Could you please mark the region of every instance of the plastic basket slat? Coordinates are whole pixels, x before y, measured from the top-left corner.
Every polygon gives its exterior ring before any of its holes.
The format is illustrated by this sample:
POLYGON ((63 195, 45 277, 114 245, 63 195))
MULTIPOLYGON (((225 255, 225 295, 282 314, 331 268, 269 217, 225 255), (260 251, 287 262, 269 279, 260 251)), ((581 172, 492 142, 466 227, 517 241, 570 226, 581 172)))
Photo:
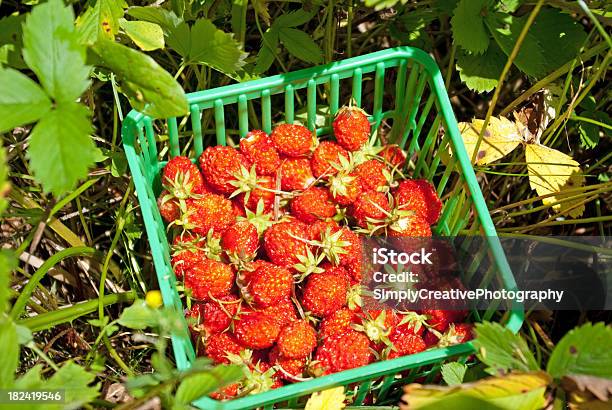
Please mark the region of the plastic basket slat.
MULTIPOLYGON (((353 103, 360 107, 371 87, 363 87, 363 81, 373 81, 373 100, 371 121, 376 125, 387 119, 393 119, 390 135, 411 151, 411 170, 417 176, 433 179, 438 193, 447 198, 436 233, 451 234, 464 229, 472 219, 471 231, 478 230, 495 239, 496 233, 459 133, 441 75, 434 61, 422 51, 407 46, 374 53, 309 69, 188 94, 190 118, 185 118, 179 123, 175 117, 166 119, 168 143, 159 147, 154 130, 164 134, 162 122, 154 128, 151 119, 135 111, 129 113, 122 126, 122 135, 126 154, 140 203, 160 288, 165 304, 182 310, 171 266, 166 233, 156 203, 161 187, 159 173, 169 156, 185 153, 195 160, 204 149, 205 137, 214 133, 218 145, 227 145, 226 133, 245 135, 249 129, 261 128, 268 133, 272 126, 272 97, 281 93, 284 100, 284 119, 289 123, 295 121, 295 102, 306 108, 306 125, 314 131, 318 106, 327 104, 330 119, 337 110, 343 97, 342 86, 350 86, 353 103), (459 192, 449 193, 447 187, 451 181, 458 182, 459 192), (454 153, 440 168, 441 156, 450 150, 454 153), (446 131, 444 138, 438 138, 438 129, 442 124, 446 131), (180 139, 180 135, 193 137, 180 139)), ((409 369, 408 376, 399 381, 435 374, 437 369, 431 370, 431 365, 473 353, 472 343, 432 350, 285 386, 278 389, 221 403, 205 396, 194 403, 200 408, 226 410, 260 408, 270 408, 276 403, 299 403, 313 392, 337 386, 359 385, 355 397, 361 403, 370 391, 386 393, 398 382, 393 376, 409 369)), ((171 337, 178 369, 187 369, 195 357, 194 347, 185 332, 171 337)), ((491 264, 500 272, 503 285, 509 288, 516 286, 500 245, 491 239, 489 243, 491 264)), ((516 305, 515 310, 506 315, 506 326, 516 332, 523 321, 521 306, 516 305)), ((331 133, 330 121, 317 130, 317 134, 323 136, 331 133)))

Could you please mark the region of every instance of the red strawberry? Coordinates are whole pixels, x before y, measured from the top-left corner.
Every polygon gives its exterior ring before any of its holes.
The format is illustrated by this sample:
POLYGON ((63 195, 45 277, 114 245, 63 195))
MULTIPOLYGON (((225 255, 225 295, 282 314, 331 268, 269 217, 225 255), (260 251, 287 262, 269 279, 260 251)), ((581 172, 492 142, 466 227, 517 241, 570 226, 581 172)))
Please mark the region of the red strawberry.
POLYGON ((242 220, 244 221, 237 221, 224 231, 221 237, 221 245, 226 255, 232 260, 237 260, 246 261, 254 259, 259 245, 259 238, 257 228, 249 222, 242 220))
POLYGON ((159 210, 163 220, 168 223, 170 223, 180 219, 181 213, 179 202, 169 191, 165 190, 164 189, 158 198, 157 202, 159 210))
POLYGON ((214 189, 220 193, 228 195, 237 189, 231 182, 236 180, 236 175, 240 174, 242 167, 249 169, 249 163, 244 155, 234 148, 225 146, 210 146, 205 149, 199 159, 200 166, 207 183, 214 189))
POLYGON ((355 220, 358 226, 364 228, 368 228, 368 223, 372 224, 376 224, 375 220, 380 222, 384 221, 390 209, 389 201, 384 193, 375 191, 369 191, 362 194, 351 206, 349 211, 351 215, 355 220))
POLYGON ((385 145, 383 149, 379 154, 391 167, 397 167, 401 168, 404 164, 406 160, 407 156, 405 152, 396 144, 388 144, 390 145, 385 145))
POLYGON ((306 189, 316 181, 312 173, 309 160, 305 158, 283 158, 280 168, 281 180, 281 189, 285 191, 302 190, 306 189))
POLYGON ((232 268, 228 265, 211 259, 205 258, 192 266, 192 268, 185 272, 185 286, 191 289, 191 294, 194 299, 203 300, 210 300, 211 296, 216 299, 229 294, 234 283, 235 278, 235 274, 232 268))
POLYGON ((472 324, 464 323, 451 324, 447 333, 451 339, 451 344, 457 344, 461 343, 466 342, 474 338, 474 327, 472 324))
POLYGON ((362 282, 364 268, 363 257, 362 255, 361 257, 350 262, 345 265, 344 266, 349 276, 352 285, 362 282))
POLYGON ((217 235, 221 234, 226 229, 234 222, 235 218, 231 201, 220 195, 209 193, 205 193, 196 199, 188 199, 186 202, 186 211, 176 223, 186 229, 201 235, 206 236, 211 229, 217 235))
POLYGON ((330 193, 327 189, 319 187, 310 187, 294 198, 291 202, 291 214, 295 217, 303 222, 310 224, 318 220, 330 218, 337 212, 330 193))
POLYGON ((279 369, 276 375, 284 380, 295 382, 302 378, 306 365, 306 358, 304 357, 294 359, 283 357, 280 353, 277 345, 270 350, 269 357, 270 364, 279 369))
POLYGON ((238 199, 234 198, 231 202, 232 202, 233 215, 237 218, 246 218, 246 211, 244 205, 238 199))
POLYGON ((314 315, 320 317, 326 317, 344 306, 347 302, 347 293, 349 289, 349 284, 346 276, 346 272, 343 268, 339 267, 334 269, 330 269, 324 272, 309 275, 305 286, 303 290, 302 300, 302 304, 306 310, 310 311, 314 315))
POLYGON ((248 284, 248 292, 249 296, 258 307, 265 308, 276 304, 284 300, 288 300, 291 295, 293 284, 293 277, 288 269, 274 265, 265 265, 258 268, 250 277, 250 281, 248 284))
POLYGON ((304 240, 310 239, 307 225, 297 220, 292 220, 278 223, 270 227, 264 234, 264 249, 269 259, 275 264, 286 267, 291 267, 300 262, 297 255, 306 255, 309 246, 304 240))
POLYGON ((277 345, 282 356, 288 358, 297 359, 306 357, 314 350, 317 344, 316 333, 315 329, 305 320, 298 320, 289 324, 282 329, 277 340, 277 345))
POLYGON ((403 216, 398 219, 389 225, 389 228, 387 234, 392 237, 431 237, 432 233, 429 225, 426 220, 421 217, 420 214, 412 214, 414 215, 403 216))
POLYGON ((165 166, 162 173, 162 185, 175 197, 181 199, 186 199, 195 194, 199 194, 207 191, 203 178, 198 168, 188 157, 178 156, 169 160, 165 166))
POLYGON ((192 338, 197 339, 199 336, 201 331, 203 330, 201 325, 204 317, 204 303, 193 303, 190 309, 185 311, 185 315, 192 338))
POLYGON ((298 157, 303 156, 309 153, 316 138, 314 133, 304 126, 292 124, 279 124, 272 132, 270 136, 271 141, 279 152, 287 156, 294 157, 298 157))
POLYGON ((234 335, 238 341, 247 347, 254 349, 264 349, 272 346, 276 340, 281 329, 279 323, 273 318, 261 312, 255 311, 247 311, 240 315, 238 319, 234 321, 234 335))
POLYGON ((244 138, 240 140, 240 149, 249 161, 255 164, 257 175, 267 175, 272 176, 276 175, 277 170, 280 165, 280 158, 279 154, 268 135, 264 131, 258 130, 252 130, 244 138))
POLYGON ((351 329, 351 325, 357 323, 359 318, 356 312, 345 307, 337 310, 322 320, 319 329, 319 335, 320 339, 324 340, 332 336, 346 331, 351 329))
POLYGON ((315 240, 321 240, 323 234, 329 230, 332 233, 336 232, 340 229, 340 225, 336 221, 332 220, 317 220, 310 224, 309 225, 309 229, 310 237, 315 240))
POLYGON ((359 178, 364 191, 376 191, 380 190, 388 185, 388 181, 384 171, 387 171, 387 167, 382 163, 376 160, 369 160, 362 163, 355 168, 354 172, 359 178))
POLYGON ((344 107, 338 111, 332 125, 335 137, 339 145, 350 151, 356 151, 366 144, 370 136, 371 127, 366 112, 357 107, 344 107))
POLYGON ((240 306, 240 299, 233 295, 227 295, 216 300, 212 300, 203 304, 202 321, 203 327, 207 335, 209 335, 222 332, 229 328, 235 315, 237 314, 240 306))
POLYGON ((402 336, 392 335, 390 339, 393 347, 389 353, 387 358, 391 359, 395 358, 420 352, 425 350, 427 346, 425 342, 422 337, 412 334, 400 334, 402 336))
POLYGON ((261 310, 264 314, 276 320, 281 328, 285 326, 289 323, 293 321, 297 320, 297 313, 294 305, 290 300, 286 299, 282 300, 276 304, 261 310))
POLYGON ((466 315, 466 312, 461 310, 448 310, 430 309, 426 309, 421 312, 428 317, 427 323, 434 329, 440 332, 446 331, 451 323, 458 322, 464 319, 466 315))
POLYGON ((363 188, 361 184, 361 179, 354 173, 349 174, 339 173, 336 175, 329 177, 328 185, 334 199, 340 206, 347 206, 356 201, 363 191, 363 188))
POLYGON ((219 389, 208 396, 216 400, 228 400, 233 398, 237 396, 240 385, 239 383, 234 383, 219 389))
POLYGON ((274 178, 269 176, 261 176, 263 177, 258 177, 255 183, 248 191, 248 201, 247 198, 247 193, 243 192, 236 196, 236 201, 243 207, 245 207, 252 211, 256 211, 259 201, 263 201, 263 210, 266 212, 270 211, 273 207, 275 198, 276 183, 274 178))
POLYGON ((428 331, 423 338, 427 348, 437 345, 439 340, 439 336, 433 332, 432 331, 428 331))
POLYGON ((256 394, 278 388, 283 386, 283 383, 277 371, 268 363, 264 361, 260 361, 253 365, 249 365, 248 370, 249 370, 243 383, 243 391, 248 392, 251 394, 256 394))
POLYGON ((185 271, 189 270, 196 263, 206 257, 205 245, 205 239, 197 236, 186 233, 178 236, 174 239, 172 250, 173 249, 171 264, 178 280, 184 276, 185 271))
POLYGON ((205 344, 205 354, 216 363, 230 364, 230 361, 227 356, 228 354, 239 355, 240 353, 245 347, 241 344, 231 335, 227 333, 216 333, 207 338, 205 344))
POLYGON ((318 178, 324 176, 334 175, 338 173, 338 167, 340 167, 340 157, 342 156, 348 160, 348 152, 336 143, 331 141, 322 141, 316 148, 310 161, 314 176, 318 178))
POLYGON ((317 349, 315 357, 316 362, 315 367, 315 374, 328 374, 359 367, 369 364, 374 359, 370 346, 370 341, 365 334, 352 330, 351 330, 332 336, 324 340, 322 345, 317 349))
POLYGON ((422 215, 429 225, 435 224, 439 218, 442 206, 442 204, 433 186, 427 180, 404 180, 398 185, 393 194, 396 206, 403 210, 411 210, 422 215))

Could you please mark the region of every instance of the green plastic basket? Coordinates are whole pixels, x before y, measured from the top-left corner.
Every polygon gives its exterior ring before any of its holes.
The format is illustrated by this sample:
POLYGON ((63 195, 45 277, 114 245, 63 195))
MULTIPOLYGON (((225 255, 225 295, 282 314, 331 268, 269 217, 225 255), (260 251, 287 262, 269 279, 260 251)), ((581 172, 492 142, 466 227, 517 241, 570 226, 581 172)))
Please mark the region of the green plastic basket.
MULTIPOLYGON (((409 174, 415 177, 425 178, 433 182, 439 194, 447 196, 441 218, 434 231, 438 235, 450 236, 467 232, 486 236, 489 250, 475 261, 487 259, 489 265, 494 266, 504 287, 515 288, 515 282, 502 249, 497 240, 496 232, 462 141, 439 68, 431 57, 421 50, 408 47, 398 47, 311 68, 251 81, 188 94, 190 115, 181 119, 154 120, 134 110, 129 113, 122 125, 123 142, 142 212, 160 287, 165 305, 183 309, 170 261, 170 250, 164 225, 155 200, 161 189, 159 174, 168 156, 187 155, 195 160, 203 151, 206 138, 216 135, 216 144, 225 145, 228 132, 245 136, 249 129, 259 127, 269 133, 274 120, 290 122, 300 118, 320 136, 331 134, 330 122, 339 107, 352 99, 361 107, 363 94, 373 93, 373 106, 362 106, 371 114, 372 127, 393 123, 390 135, 406 149, 409 155, 409 174), (285 107, 283 118, 273 118, 272 103, 285 107), (295 101, 300 105, 305 101, 305 113, 295 112, 295 101), (442 162, 442 154, 448 152, 449 146, 454 154, 449 160, 442 162), (325 124, 320 124, 322 111, 326 114, 325 124), (341 90, 353 90, 345 98, 341 90), (446 130, 443 137, 439 131, 441 126, 446 130), (450 186, 458 187, 449 195, 450 186), (156 136, 155 129, 164 131, 156 136)), ((303 399, 314 392, 337 386, 345 386, 355 405, 362 404, 368 392, 374 392, 381 404, 394 384, 404 384, 419 378, 432 379, 443 362, 450 359, 461 360, 474 352, 473 345, 470 342, 432 350, 285 386, 278 389, 225 402, 203 397, 193 404, 205 410, 224 409, 273 408, 275 404, 291 407, 303 405, 303 399)), ((178 369, 187 369, 195 357, 194 347, 188 337, 173 336, 171 340, 178 369)), ((523 311, 519 305, 504 314, 501 320, 515 333, 523 323, 523 311)), ((475 311, 471 315, 475 321, 492 319, 497 311, 490 309, 484 312, 475 311)))

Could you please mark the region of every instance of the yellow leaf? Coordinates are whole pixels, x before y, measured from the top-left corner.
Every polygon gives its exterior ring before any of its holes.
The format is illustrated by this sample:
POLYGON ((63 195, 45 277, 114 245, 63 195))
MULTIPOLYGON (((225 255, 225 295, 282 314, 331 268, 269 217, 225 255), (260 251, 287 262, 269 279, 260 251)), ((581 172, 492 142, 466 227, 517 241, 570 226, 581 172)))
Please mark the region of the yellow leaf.
POLYGON ((344 388, 340 386, 335 388, 313 393, 306 403, 305 410, 339 410, 345 407, 344 403, 345 399, 344 388))
POLYGON ((543 203, 547 205, 552 205, 553 209, 558 212, 563 212, 569 210, 567 215, 574 218, 581 216, 585 208, 584 204, 578 205, 582 199, 570 200, 561 203, 557 203, 577 193, 563 194, 565 190, 576 188, 584 185, 584 179, 578 162, 574 161, 571 157, 557 150, 538 144, 526 144, 525 149, 525 153, 530 184, 531 188, 535 190, 539 195, 556 194, 556 195, 543 198, 543 203))
MULTIPOLYGON (((515 149, 523 139, 515 123, 504 117, 491 117, 479 146, 475 164, 482 165, 493 162, 503 157, 515 149)), ((484 120, 476 119, 469 123, 463 122, 458 124, 468 156, 471 160, 479 138, 479 136, 484 120)))

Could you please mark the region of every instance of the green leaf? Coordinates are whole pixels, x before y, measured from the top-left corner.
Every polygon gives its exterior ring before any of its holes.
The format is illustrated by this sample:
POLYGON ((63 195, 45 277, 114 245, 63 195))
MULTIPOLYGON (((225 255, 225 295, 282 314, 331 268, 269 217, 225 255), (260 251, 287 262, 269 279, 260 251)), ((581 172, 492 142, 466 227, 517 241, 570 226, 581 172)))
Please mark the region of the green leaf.
POLYGON ((274 20, 273 26, 280 28, 286 27, 287 28, 300 26, 306 23, 311 20, 315 13, 315 11, 307 12, 302 9, 300 9, 295 11, 283 14, 274 20))
POLYGON ((501 371, 507 371, 514 370, 525 371, 538 370, 539 366, 524 339, 518 335, 514 334, 508 329, 497 323, 486 322, 476 324, 476 330, 477 338, 473 341, 479 359, 488 366, 487 371, 491 374, 496 374, 501 371))
POLYGON ((87 44, 92 44, 101 39, 106 39, 113 40, 119 29, 119 19, 124 15, 124 8, 128 6, 124 0, 96 0, 94 4, 87 8, 84 13, 77 18, 76 27, 81 42, 87 44))
POLYGON ((595 376, 607 378, 612 378, 612 328, 601 322, 594 324, 588 323, 582 326, 572 330, 564 336, 554 349, 549 360, 547 367, 548 372, 556 379, 557 379, 569 374, 579 374, 595 376))
POLYGON ((15 328, 17 336, 17 343, 20 345, 25 345, 34 339, 31 331, 28 327, 21 325, 16 325, 15 328))
POLYGON ((5 318, 3 319, 0 318, 0 346, 2 346, 2 355, 0 355, 0 388, 5 388, 12 387, 14 379, 14 374, 18 364, 19 356, 19 346, 17 342, 17 334, 14 322, 5 318))
MULTIPOLYGON (((13 253, 6 249, 0 249, 0 316, 7 311, 8 308, 10 279, 12 271, 17 267, 16 259, 13 253)), ((4 149, 0 146, 0 155, 2 156, 0 166, 0 174, 8 172, 4 165, 4 149)))
POLYGON ((186 64, 203 64, 211 67, 223 73, 235 73, 244 65, 247 54, 243 52, 239 43, 234 39, 232 35, 224 32, 216 28, 214 24, 208 19, 198 19, 190 29, 185 22, 180 24, 169 34, 167 42, 170 46, 182 56, 186 64))
POLYGON ((27 68, 22 56, 23 41, 22 36, 22 26, 26 16, 24 13, 19 15, 11 15, 0 19, 0 64, 8 65, 15 68, 22 69, 27 68))
POLYGON ((179 18, 182 18, 185 11, 185 0, 171 0, 171 4, 172 10, 179 18))
POLYGON ((36 180, 42 184, 45 191, 60 195, 72 189, 79 179, 86 177, 89 166, 94 163, 95 155, 95 146, 89 135, 92 131, 88 110, 85 106, 72 102, 61 104, 44 116, 34 128, 30 136, 30 146, 28 150, 28 157, 36 180))
POLYGON ((11 68, 0 68, 0 88, 2 91, 0 94, 0 132, 5 132, 18 126, 30 123, 36 121, 47 113, 51 107, 51 102, 47 96, 39 86, 27 76, 18 71, 11 68))
POLYGON ((124 19, 120 19, 120 26, 125 32, 139 48, 145 51, 149 51, 161 48, 164 48, 164 34, 161 26, 155 23, 140 21, 128 21, 124 19))
POLYGON ((549 376, 543 371, 526 373, 514 373, 498 377, 491 377, 474 382, 453 386, 447 386, 411 384, 405 387, 406 394, 402 397, 402 401, 409 403, 409 410, 499 410, 538 409, 542 408, 546 402, 546 389, 551 381, 549 376))
POLYGON ((246 15, 248 7, 248 0, 233 0, 231 10, 231 25, 233 33, 240 39, 244 40, 245 33, 247 28, 246 15))
POLYGON ((150 327, 154 327, 158 325, 160 319, 157 310, 151 308, 146 305, 143 300, 137 299, 129 308, 124 309, 118 320, 118 323, 125 327, 140 330, 150 327))
POLYGON ((451 20, 452 32, 455 44, 472 53, 481 54, 486 51, 489 45, 490 39, 484 23, 484 17, 487 13, 487 9, 490 2, 489 0, 461 0, 455 9, 454 14, 451 20))
MULTIPOLYGON (((374 7, 374 9, 378 11, 383 9, 390 8, 394 6, 398 3, 400 3, 400 0, 365 0, 365 5, 369 7, 374 7)), ((401 0, 401 4, 406 4, 408 0, 401 0)))
POLYGON ((462 51, 458 51, 457 56, 457 68, 460 74, 461 80, 472 90, 479 92, 488 92, 492 90, 497 86, 499 77, 507 60, 506 56, 496 44, 492 43, 483 55, 469 54, 462 51))
POLYGON ((180 24, 181 20, 172 12, 160 7, 151 6, 147 7, 136 6, 128 8, 127 14, 137 19, 153 23, 159 24, 166 33, 180 24))
POLYGON ((123 92, 127 95, 133 107, 145 114, 157 118, 163 118, 184 115, 188 113, 188 104, 183 90, 170 74, 163 69, 150 57, 138 51, 114 42, 104 40, 97 42, 93 47, 93 51, 101 58, 101 65, 113 71, 117 76, 123 92))
POLYGON ((219 388, 231 383, 239 380, 244 376, 240 366, 231 365, 227 366, 222 365, 214 368, 208 372, 200 373, 186 377, 181 383, 177 389, 175 398, 178 403, 183 404, 187 404, 214 391, 219 388))
POLYGON ((278 43, 278 31, 270 29, 263 35, 263 39, 261 47, 257 56, 255 70, 256 73, 263 73, 268 70, 274 61, 275 56, 278 43))
POLYGON ((451 362, 445 364, 441 366, 441 373, 444 381, 448 386, 452 386, 460 384, 463 382, 467 367, 466 365, 458 362, 451 362))
POLYGON ((85 49, 78 41, 73 22, 74 18, 72 8, 64 5, 63 0, 50 0, 47 2, 36 6, 27 18, 23 30, 23 37, 24 45, 23 56, 28 65, 36 74, 43 87, 49 95, 59 102, 75 101, 88 87, 90 67, 85 64, 85 49))
POLYGON ((293 28, 281 28, 279 31, 279 36, 284 45, 291 54, 303 61, 316 64, 321 63, 323 59, 322 51, 310 36, 304 32, 293 28))
MULTIPOLYGON (((545 8, 541 10, 529 30, 513 63, 521 70, 528 75, 538 78, 543 77, 575 57, 586 38, 586 34, 578 21, 556 9, 545 8)), ((498 13, 491 13, 485 21, 497 42, 506 55, 510 54, 526 21, 529 16, 515 17, 510 15, 498 13)))
POLYGON ((65 392, 65 403, 62 404, 63 408, 79 408, 84 404, 89 402, 98 397, 99 384, 91 385, 95 379, 95 375, 87 371, 83 368, 72 362, 68 362, 61 367, 53 376, 44 382, 44 388, 48 390, 63 389, 65 392))

